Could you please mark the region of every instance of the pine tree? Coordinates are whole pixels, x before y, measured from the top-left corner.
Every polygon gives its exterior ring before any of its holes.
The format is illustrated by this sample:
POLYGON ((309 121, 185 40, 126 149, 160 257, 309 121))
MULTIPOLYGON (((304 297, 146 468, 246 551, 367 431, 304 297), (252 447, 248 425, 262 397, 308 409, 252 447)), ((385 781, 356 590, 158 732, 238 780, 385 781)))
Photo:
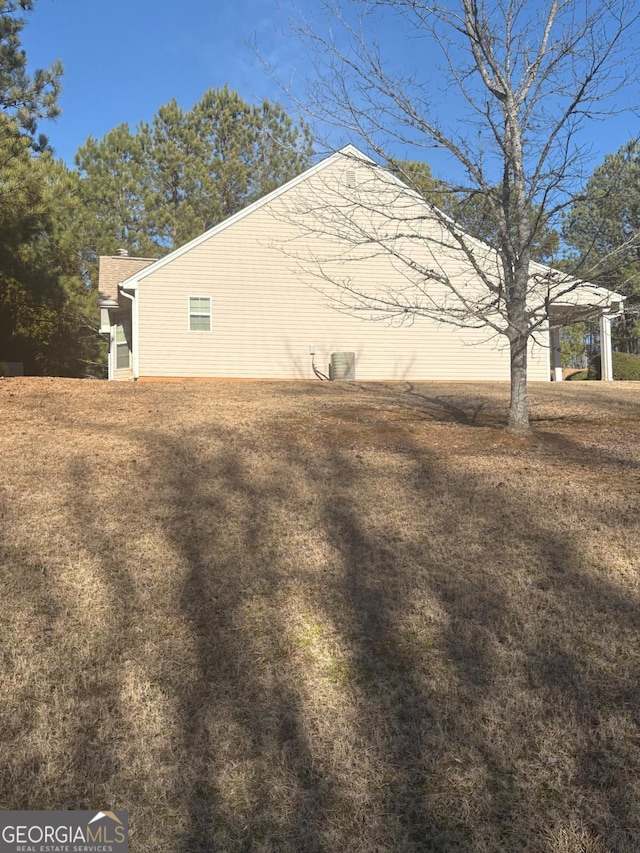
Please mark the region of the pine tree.
POLYGON ((0 241, 3 248, 0 267, 0 361, 22 361, 26 372, 73 376, 101 372, 100 364, 104 359, 97 336, 97 295, 90 289, 82 263, 80 202, 77 176, 49 152, 37 156, 32 152, 27 138, 15 127, 12 135, 7 128, 0 144, 0 241))
POLYGON ((57 61, 48 69, 38 69, 31 76, 27 71, 27 57, 19 39, 26 21, 23 13, 33 10, 33 0, 0 0, 0 361, 23 361, 27 370, 36 368, 37 355, 48 336, 54 319, 51 310, 44 307, 57 293, 57 285, 45 271, 34 262, 34 248, 49 225, 47 195, 43 177, 44 158, 35 155, 47 148, 46 138, 38 132, 38 121, 58 115, 57 98, 60 86, 61 66, 57 61))
POLYGON ((149 180, 148 159, 139 135, 131 133, 128 125, 124 123, 116 127, 98 141, 90 136, 76 154, 75 161, 81 178, 80 185, 89 255, 112 254, 119 248, 124 248, 133 254, 146 255, 157 251, 153 241, 149 239, 145 205, 149 180))
MULTIPOLYGON (((5 116, 13 120, 14 124, 34 140, 38 119, 55 117, 60 112, 56 101, 60 90, 61 64, 58 60, 48 69, 37 69, 32 76, 27 73, 27 63, 26 54, 21 45, 20 35, 26 21, 21 13, 31 11, 34 6, 34 0, 0 0, 0 108, 5 116)), ((33 143, 42 148, 46 143, 46 139, 41 137, 33 143)))
POLYGON ((253 106, 226 87, 208 90, 194 107, 185 113, 174 99, 161 107, 150 123, 141 123, 133 134, 126 124, 116 128, 100 140, 89 138, 76 155, 86 213, 86 231, 93 254, 113 252, 118 247, 125 247, 133 254, 155 256, 166 252, 186 242, 296 175, 308 165, 311 149, 310 134, 305 125, 296 126, 280 105, 267 102, 253 106))
POLYGON ((626 295, 625 312, 615 324, 612 331, 614 344, 622 351, 639 353, 640 349, 640 246, 637 238, 640 233, 640 143, 633 140, 614 153, 606 156, 603 163, 595 169, 586 186, 583 196, 572 208, 565 222, 564 235, 566 242, 576 250, 579 264, 584 276, 596 283, 626 295))
POLYGON ((185 114, 176 101, 172 100, 160 108, 150 125, 143 124, 138 127, 138 135, 142 148, 146 173, 144 198, 145 208, 144 222, 147 236, 160 246, 170 248, 180 245, 205 229, 208 221, 202 212, 211 210, 216 205, 214 188, 206 166, 205 142, 200 139, 194 122, 185 114))

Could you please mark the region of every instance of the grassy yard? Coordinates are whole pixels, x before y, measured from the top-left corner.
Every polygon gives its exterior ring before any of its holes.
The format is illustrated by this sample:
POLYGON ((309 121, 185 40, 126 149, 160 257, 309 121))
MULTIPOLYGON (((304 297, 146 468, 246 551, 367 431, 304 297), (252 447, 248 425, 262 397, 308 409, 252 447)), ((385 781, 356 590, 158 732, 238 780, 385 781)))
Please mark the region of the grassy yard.
POLYGON ((640 385, 631 383, 571 383, 531 388, 535 436, 529 441, 508 436, 502 428, 508 391, 504 385, 269 383, 119 384, 68 380, 0 380, 0 808, 127 808, 134 852, 368 853, 420 851, 542 851, 593 853, 640 850, 640 385))

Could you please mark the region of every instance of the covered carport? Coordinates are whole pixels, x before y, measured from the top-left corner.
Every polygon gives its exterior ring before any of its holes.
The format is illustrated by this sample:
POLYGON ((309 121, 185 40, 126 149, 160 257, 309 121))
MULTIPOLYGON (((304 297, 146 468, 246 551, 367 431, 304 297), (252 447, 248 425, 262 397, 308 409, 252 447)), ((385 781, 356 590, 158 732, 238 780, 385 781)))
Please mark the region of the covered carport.
POLYGON ((624 297, 617 293, 600 288, 590 287, 593 297, 593 304, 586 304, 585 288, 572 293, 572 303, 555 303, 549 307, 548 314, 549 321, 551 377, 553 381, 563 381, 561 358, 560 338, 561 328, 598 317, 600 333, 601 379, 607 381, 613 381, 612 336, 611 332, 613 320, 623 312, 624 297))

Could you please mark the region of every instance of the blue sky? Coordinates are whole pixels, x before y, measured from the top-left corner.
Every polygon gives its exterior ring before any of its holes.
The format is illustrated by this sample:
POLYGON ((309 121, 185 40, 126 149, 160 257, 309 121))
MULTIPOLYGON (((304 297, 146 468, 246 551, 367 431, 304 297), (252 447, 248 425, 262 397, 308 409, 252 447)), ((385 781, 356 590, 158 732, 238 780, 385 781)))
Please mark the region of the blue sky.
MULTIPOLYGON (((23 41, 31 67, 44 67, 59 57, 65 68, 61 101, 62 114, 57 121, 42 126, 58 155, 72 165, 73 155, 89 134, 98 138, 123 121, 135 126, 140 120, 150 120, 160 105, 175 97, 183 108, 189 108, 207 88, 228 84, 250 102, 264 98, 281 99, 282 94, 263 69, 246 41, 255 37, 270 62, 278 64, 279 74, 285 79, 293 68, 308 69, 309 63, 300 44, 290 38, 277 37, 276 32, 288 28, 276 0, 134 0, 37 0, 34 12, 28 15, 23 41)), ((590 126, 589 142, 594 146, 594 165, 608 152, 616 150, 638 130, 636 121, 629 116, 590 126)), ((424 62, 424 43, 411 45, 401 33, 395 33, 389 43, 393 59, 405 61, 411 54, 417 62, 424 62)), ((443 174, 445 162, 434 154, 430 162, 435 173, 443 174)), ((406 151, 395 151, 396 156, 411 155, 406 151)), ((337 142, 358 141, 336 137, 337 142)))
POLYGON ((22 36, 30 67, 45 67, 58 57, 64 65, 63 90, 60 100, 62 114, 56 121, 42 126, 58 155, 70 163, 77 149, 90 134, 98 138, 123 121, 135 126, 140 120, 149 120, 160 105, 175 97, 183 107, 190 107, 208 88, 228 84, 249 101, 278 97, 276 86, 259 67, 253 52, 244 42, 255 33, 260 37, 273 57, 277 56, 269 35, 278 24, 274 3, 267 0, 234 0, 230 2, 206 2, 200 0, 48 0, 37 0, 35 9, 28 17, 22 36))

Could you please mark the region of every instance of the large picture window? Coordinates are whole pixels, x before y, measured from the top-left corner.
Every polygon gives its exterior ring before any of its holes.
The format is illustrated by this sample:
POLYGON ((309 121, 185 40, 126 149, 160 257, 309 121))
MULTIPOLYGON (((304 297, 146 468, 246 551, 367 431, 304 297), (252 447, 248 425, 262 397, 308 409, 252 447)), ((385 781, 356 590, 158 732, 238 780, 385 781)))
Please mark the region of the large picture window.
POLYGON ((195 296, 197 297, 189 297, 189 331, 200 331, 211 332, 211 297, 195 296))

